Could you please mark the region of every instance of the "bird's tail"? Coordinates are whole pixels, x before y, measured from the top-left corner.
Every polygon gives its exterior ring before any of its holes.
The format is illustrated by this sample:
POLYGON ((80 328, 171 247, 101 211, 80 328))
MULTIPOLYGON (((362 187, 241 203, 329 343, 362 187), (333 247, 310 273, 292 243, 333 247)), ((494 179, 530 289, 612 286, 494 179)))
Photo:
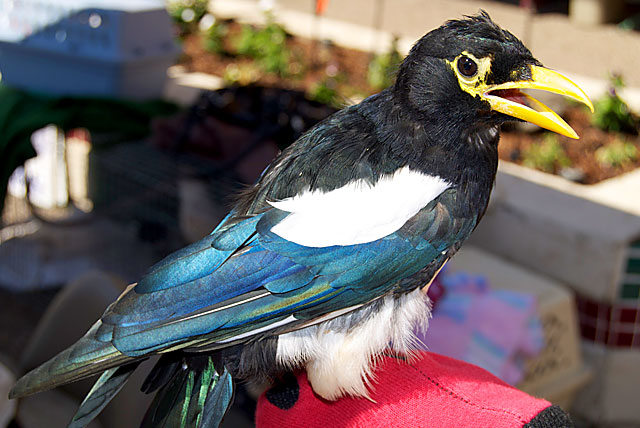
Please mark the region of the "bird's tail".
MULTIPOLYGON (((158 391, 143 420, 142 428, 159 427, 170 428, 218 428, 233 400, 234 386, 230 373, 220 364, 214 364, 214 356, 180 354, 176 357, 169 354, 162 356, 142 386, 143 393, 158 391)), ((19 398, 91 376, 98 373, 102 373, 78 409, 68 428, 81 428, 93 420, 120 390, 143 358, 130 357, 123 354, 110 343, 94 339, 101 323, 97 322, 80 340, 51 359, 20 378, 9 393, 9 398, 19 398)))
POLYGON ((118 351, 111 343, 95 340, 95 334, 101 323, 97 322, 80 340, 51 359, 26 374, 20 378, 9 393, 9 398, 19 398, 79 380, 107 370, 134 362, 136 358, 127 356, 118 351))
POLYGON ((231 376, 227 369, 218 364, 214 364, 213 356, 207 355, 188 356, 184 355, 177 358, 170 355, 162 357, 152 371, 143 385, 142 390, 148 393, 158 391, 143 420, 141 428, 161 427, 192 428, 218 428, 233 401, 234 391, 234 384, 231 376))

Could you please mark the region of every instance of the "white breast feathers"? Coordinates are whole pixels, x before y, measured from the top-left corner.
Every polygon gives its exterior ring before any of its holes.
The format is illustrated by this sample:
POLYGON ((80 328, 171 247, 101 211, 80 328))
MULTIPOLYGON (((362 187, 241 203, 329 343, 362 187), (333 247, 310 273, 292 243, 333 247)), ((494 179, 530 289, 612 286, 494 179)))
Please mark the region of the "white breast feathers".
POLYGON ((327 400, 335 400, 346 394, 368 397, 368 388, 371 384, 373 370, 376 360, 382 352, 389 349, 408 356, 420 345, 413 331, 417 327, 426 329, 430 315, 430 302, 422 290, 418 289, 403 296, 386 296, 377 301, 362 307, 345 315, 299 330, 279 336, 277 351, 277 361, 288 368, 306 367, 308 378, 315 392, 327 400))

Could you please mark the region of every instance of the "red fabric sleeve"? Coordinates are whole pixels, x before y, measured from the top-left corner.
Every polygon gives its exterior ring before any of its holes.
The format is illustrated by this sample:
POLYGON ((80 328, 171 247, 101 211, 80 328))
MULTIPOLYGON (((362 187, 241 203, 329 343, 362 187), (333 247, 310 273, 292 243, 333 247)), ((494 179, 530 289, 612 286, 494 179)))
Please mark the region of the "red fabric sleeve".
POLYGON ((373 402, 363 398, 346 397, 334 402, 327 401, 314 394, 303 371, 287 382, 277 385, 260 397, 256 415, 256 428, 327 428, 336 427, 361 428, 370 427, 382 428, 427 427, 431 428, 476 427, 509 428, 522 427, 543 410, 552 405, 548 401, 535 398, 508 385, 481 368, 437 354, 424 352, 417 361, 407 362, 397 357, 385 357, 377 365, 371 395, 373 402))

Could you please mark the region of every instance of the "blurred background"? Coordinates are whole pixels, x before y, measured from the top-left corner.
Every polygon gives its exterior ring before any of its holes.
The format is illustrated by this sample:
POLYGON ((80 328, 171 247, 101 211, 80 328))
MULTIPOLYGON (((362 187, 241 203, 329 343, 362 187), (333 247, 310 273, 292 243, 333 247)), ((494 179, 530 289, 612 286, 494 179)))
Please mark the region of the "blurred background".
MULTIPOLYGON (((480 365, 512 385, 562 406, 571 413, 578 427, 640 427, 640 408, 637 393, 640 380, 640 121, 640 0, 170 0, 0 0, 0 411, 0 428, 65 427, 92 382, 82 382, 19 401, 5 399, 16 377, 75 341, 122 291, 164 255, 209 233, 228 210, 235 192, 254 182, 269 161, 311 126, 338 109, 357 102, 392 84, 396 68, 415 40, 447 20, 486 10, 497 23, 520 37, 542 63, 571 77, 589 93, 596 107, 595 114, 562 99, 536 94, 569 122, 582 138, 575 142, 524 124, 504 129, 500 147, 501 164, 489 211, 469 242, 441 274, 430 290, 435 315, 423 340, 429 349, 480 365)), ((150 399, 137 391, 144 376, 137 376, 91 427, 137 427, 150 399)), ((252 427, 256 392, 242 388, 225 427, 252 427)))

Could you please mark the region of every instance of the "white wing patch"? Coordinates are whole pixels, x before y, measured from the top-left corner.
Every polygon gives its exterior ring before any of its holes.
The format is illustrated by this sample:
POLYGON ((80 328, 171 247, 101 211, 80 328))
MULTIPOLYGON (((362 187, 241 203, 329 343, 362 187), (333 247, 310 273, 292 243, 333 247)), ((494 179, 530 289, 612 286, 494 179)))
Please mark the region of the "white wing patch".
POLYGON ((323 247, 335 245, 350 245, 371 242, 384 237, 398 230, 408 220, 451 185, 438 176, 430 176, 405 167, 397 170, 394 174, 382 177, 373 186, 362 180, 357 180, 330 192, 306 191, 294 197, 275 202, 269 202, 273 207, 292 213, 270 230, 286 240, 310 247, 323 247))

